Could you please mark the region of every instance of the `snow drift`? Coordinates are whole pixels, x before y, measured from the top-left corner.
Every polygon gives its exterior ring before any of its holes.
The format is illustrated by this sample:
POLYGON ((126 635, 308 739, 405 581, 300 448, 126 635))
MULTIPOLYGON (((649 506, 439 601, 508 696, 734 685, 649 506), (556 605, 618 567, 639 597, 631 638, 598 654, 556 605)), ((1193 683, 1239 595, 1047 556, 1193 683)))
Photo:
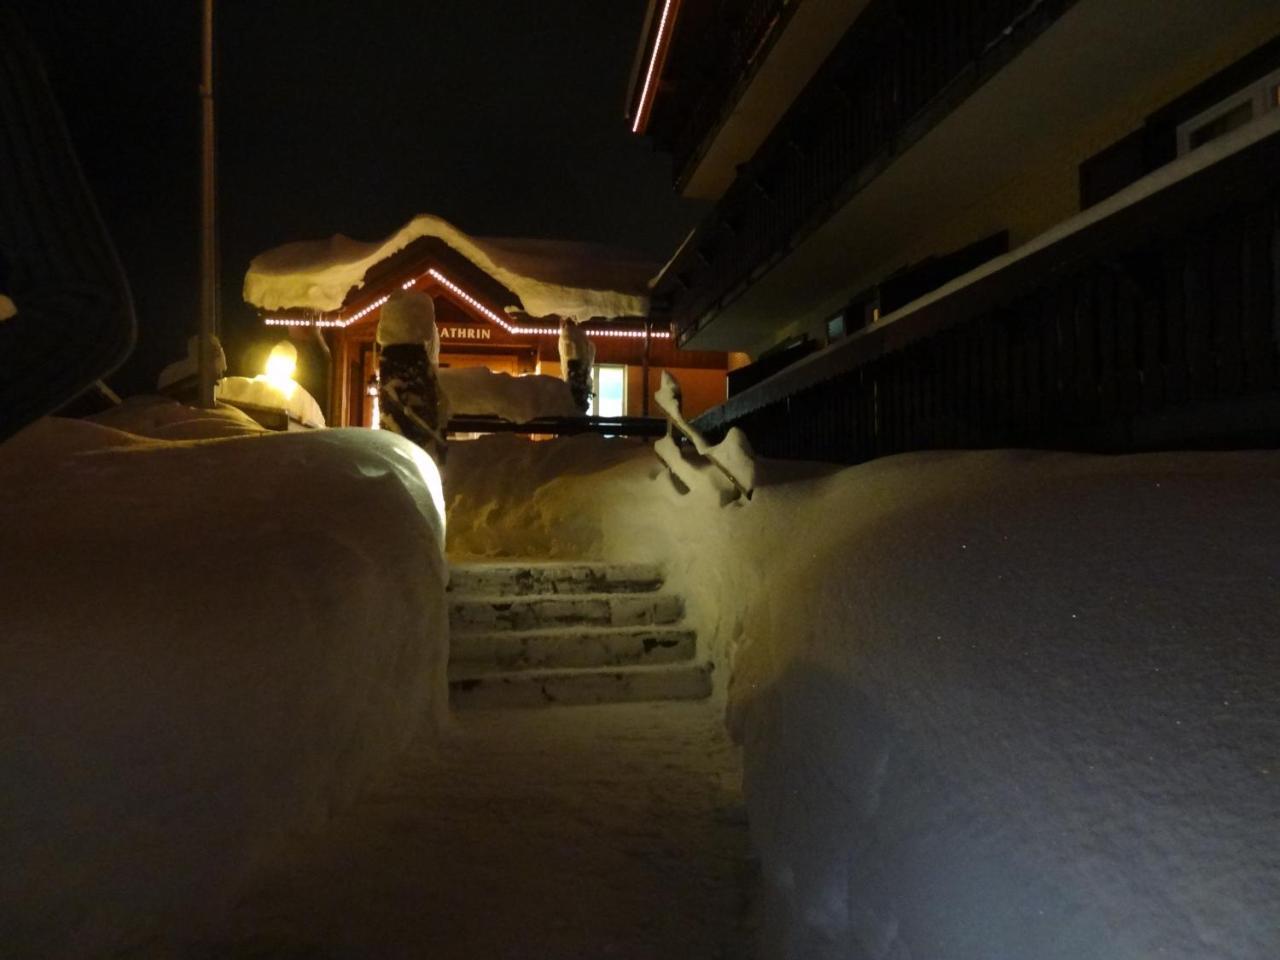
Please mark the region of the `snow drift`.
POLYGON ((450 476, 451 548, 492 557, 507 542, 520 554, 662 560, 686 597, 705 652, 732 669, 726 708, 745 755, 747 803, 765 885, 764 957, 1128 960, 1151 957, 1270 960, 1280 938, 1280 629, 1280 454, 1186 453, 1111 458, 1018 452, 916 454, 848 469, 762 462, 754 499, 720 508, 712 496, 679 495, 644 447, 558 442, 527 445, 504 437, 502 445, 472 449, 459 472, 485 470, 490 486, 450 476), (523 477, 522 487, 503 492, 500 476, 523 477))
POLYGON ((186 421, 187 432, 241 432, 225 440, 155 441, 117 427, 176 433, 185 407, 143 403, 111 412, 114 424, 45 419, 0 446, 0 591, 0 725, 7 743, 0 760, 0 846, 6 853, 0 884, 0 941, 12 956, 95 956, 135 951, 147 954, 166 929, 188 928, 219 907, 286 834, 314 827, 387 764, 412 735, 439 719, 445 707, 446 617, 438 479, 425 455, 399 438, 365 429, 265 435, 234 412, 214 411, 186 421))
POLYGON ((575 405, 568 385, 559 378, 542 375, 515 376, 478 367, 443 368, 439 370, 440 385, 448 399, 451 414, 492 415, 519 423, 543 417, 567 417, 580 416, 581 412, 575 405))
POLYGON ((216 385, 216 399, 230 403, 241 403, 263 408, 283 410, 292 419, 306 426, 316 428, 325 427, 325 419, 317 401, 306 389, 293 380, 282 382, 264 375, 251 378, 236 376, 224 376, 216 385))
POLYGON ((473 238, 439 217, 422 213, 381 242, 359 242, 339 234, 327 240, 292 242, 259 255, 250 263, 242 292, 246 301, 265 310, 305 308, 328 312, 340 308, 351 289, 362 286, 368 270, 422 237, 436 237, 515 294, 521 304, 502 304, 506 307, 519 307, 533 317, 557 315, 582 320, 598 317, 648 316, 648 281, 657 269, 653 263, 621 250, 593 244, 553 240, 473 238))

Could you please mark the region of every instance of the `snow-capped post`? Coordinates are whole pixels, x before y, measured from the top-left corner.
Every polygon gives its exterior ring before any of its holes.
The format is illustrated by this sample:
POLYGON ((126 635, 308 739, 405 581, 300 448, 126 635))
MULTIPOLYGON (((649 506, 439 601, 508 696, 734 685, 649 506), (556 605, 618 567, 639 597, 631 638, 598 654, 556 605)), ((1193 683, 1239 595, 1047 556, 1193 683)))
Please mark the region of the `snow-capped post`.
POLYGON ((382 307, 376 335, 380 350, 379 369, 379 405, 381 429, 400 434, 424 449, 439 466, 443 467, 446 455, 447 401, 439 385, 438 368, 439 343, 433 300, 421 291, 400 291, 393 293, 382 307))
POLYGON ((573 400, 583 414, 587 412, 592 391, 592 369, 595 352, 595 347, 580 326, 571 319, 565 318, 560 321, 559 338, 559 350, 563 378, 569 385, 573 400))
POLYGON ((655 444, 654 452, 682 486, 691 490, 699 484, 716 488, 722 506, 741 497, 750 500, 754 490, 756 467, 754 454, 744 433, 737 427, 731 428, 721 442, 715 445, 709 444, 699 430, 688 423, 682 412, 682 396, 679 382, 665 369, 661 375, 661 386, 653 398, 668 420, 667 435, 655 444), (696 456, 692 458, 685 456, 676 440, 676 430, 688 438, 696 456))
POLYGON ((213 0, 203 0, 202 33, 202 68, 199 92, 202 116, 201 241, 201 310, 198 349, 199 383, 198 406, 211 409, 215 404, 214 342, 217 332, 217 271, 216 190, 213 53, 214 27, 213 0))

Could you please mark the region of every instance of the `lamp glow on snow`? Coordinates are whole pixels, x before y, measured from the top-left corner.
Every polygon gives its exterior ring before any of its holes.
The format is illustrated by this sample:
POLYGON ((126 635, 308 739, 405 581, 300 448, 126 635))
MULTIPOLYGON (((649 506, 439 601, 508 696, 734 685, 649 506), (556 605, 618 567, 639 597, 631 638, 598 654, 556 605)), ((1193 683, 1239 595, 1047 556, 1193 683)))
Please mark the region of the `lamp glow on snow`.
POLYGON ((274 346, 268 358, 263 378, 287 397, 291 396, 298 386, 293 378, 297 368, 297 350, 288 340, 281 340, 274 346))
POLYGON ((380 387, 377 374, 371 375, 366 386, 366 393, 371 398, 372 410, 372 419, 371 428, 377 430, 381 429, 380 424, 380 387))

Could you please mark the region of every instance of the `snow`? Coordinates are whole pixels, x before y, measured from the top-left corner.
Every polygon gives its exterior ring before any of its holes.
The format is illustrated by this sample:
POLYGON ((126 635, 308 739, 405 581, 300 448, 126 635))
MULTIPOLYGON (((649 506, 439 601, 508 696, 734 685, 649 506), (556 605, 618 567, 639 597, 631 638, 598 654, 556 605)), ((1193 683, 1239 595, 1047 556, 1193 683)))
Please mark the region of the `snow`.
POLYGON ((701 486, 713 489, 723 505, 743 494, 750 499, 754 489, 756 469, 754 453, 742 430, 733 426, 720 443, 711 446, 700 432, 687 421, 682 411, 682 396, 679 383, 667 370, 661 372, 660 388, 655 392, 654 400, 669 422, 668 435, 655 445, 655 451, 660 459, 685 487, 701 486), (675 443, 673 427, 690 440, 695 456, 686 456, 675 443))
POLYGON ((282 380, 264 375, 251 378, 232 376, 225 377, 217 384, 216 399, 229 403, 241 403, 271 409, 282 409, 294 420, 306 426, 317 428, 325 427, 325 419, 317 401, 306 389, 292 379, 282 380))
POLYGON ((428 736, 445 709, 446 622, 439 479, 426 455, 400 438, 362 429, 266 435, 233 410, 198 412, 164 401, 127 404, 91 422, 45 418, 0 445, 0 598, 0 728, 8 734, 0 762, 0 846, 6 853, 0 881, 0 939, 7 955, 48 957, 155 955, 148 945, 221 909, 253 871, 300 832, 314 830, 384 770, 414 735, 428 736))
POLYGON ((681 494, 644 445, 582 438, 535 444, 503 437, 500 443, 476 444, 449 466, 450 552, 460 556, 580 556, 665 562, 669 581, 685 592, 704 652, 718 661, 731 729, 744 748, 746 802, 763 876, 763 956, 808 958, 1017 957, 1129 960, 1148 957, 1268 960, 1280 938, 1280 803, 1280 612, 1274 602, 1280 564, 1280 455, 1269 452, 1156 454, 1115 458, 1011 451, 905 455, 851 468, 761 462, 755 498, 727 506, 697 489, 681 494))
POLYGON ((429 957, 435 960, 494 958, 742 958, 746 836, 739 789, 741 770, 714 703, 615 705, 538 711, 460 711, 439 748, 421 744, 325 834, 298 842, 249 890, 226 920, 191 936, 192 946, 176 955, 202 957, 429 957))
POLYGON ((396 291, 390 295, 380 312, 376 335, 378 344, 382 346, 393 344, 425 344, 432 363, 437 362, 439 351, 439 334, 435 321, 434 302, 430 296, 419 291, 396 291))
POLYGON ((13 300, 6 295, 0 293, 0 322, 10 319, 17 316, 17 308, 13 300))
MULTIPOLYGON (((224 404, 209 410, 194 408, 163 396, 139 396, 130 398, 120 405, 91 417, 87 420, 110 428, 114 431, 128 435, 125 439, 146 438, 161 440, 203 440, 265 433, 266 429, 240 410, 224 404)), ((72 447, 85 439, 85 434, 69 429, 65 433, 72 441, 72 447)))
POLYGON ((363 285, 366 274, 373 267, 421 237, 436 237, 511 291, 521 302, 502 305, 509 308, 521 306, 530 316, 565 316, 579 320, 648 315, 648 280, 655 270, 652 264, 623 251, 596 245, 552 240, 472 238, 440 217, 422 213, 381 242, 359 242, 339 234, 327 240, 290 243, 258 255, 250 264, 243 291, 245 301, 266 310, 297 308, 331 311, 340 308, 350 291, 363 285))
MULTIPOLYGON (((164 390, 183 381, 199 376, 199 336, 193 336, 188 339, 186 356, 182 359, 170 364, 163 368, 157 379, 157 389, 164 390)), ((227 362, 224 350, 218 338, 214 337, 212 341, 213 349, 213 370, 215 380, 223 376, 227 368, 227 362)))
POLYGON ((593 366, 595 355, 595 344, 588 336, 585 330, 572 323, 562 323, 559 330, 558 341, 558 353, 566 378, 569 376, 568 365, 571 360, 581 361, 588 371, 593 366))
POLYGON ((519 423, 542 417, 568 417, 581 415, 574 403, 567 384, 559 378, 541 375, 514 376, 480 367, 439 368, 439 380, 453 414, 493 415, 519 423))

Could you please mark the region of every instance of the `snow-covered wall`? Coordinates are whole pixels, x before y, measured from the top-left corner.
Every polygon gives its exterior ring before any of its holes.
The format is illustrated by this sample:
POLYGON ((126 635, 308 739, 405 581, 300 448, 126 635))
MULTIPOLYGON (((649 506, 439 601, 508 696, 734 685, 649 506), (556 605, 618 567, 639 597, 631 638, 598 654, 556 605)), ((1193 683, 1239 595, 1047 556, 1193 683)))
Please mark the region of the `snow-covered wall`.
POLYGON ((732 728, 744 746, 747 802, 764 883, 764 957, 815 960, 986 960, 1273 959, 1280 950, 1280 490, 1280 455, 1271 452, 1162 454, 1115 458, 1015 452, 916 454, 845 469, 809 464, 761 463, 754 499, 721 509, 710 496, 677 494, 643 448, 524 444, 507 437, 502 445, 474 450, 473 468, 486 461, 493 488, 449 497, 459 544, 493 554, 506 542, 525 554, 660 559, 688 600, 704 652, 717 660, 732 728), (507 471, 525 478, 523 488, 500 488, 507 471))
POLYGON ((0 785, 0 955, 20 957, 82 957, 141 952, 167 929, 188 929, 218 908, 282 837, 315 826, 382 770, 411 736, 441 719, 446 708, 447 629, 438 480, 428 459, 401 438, 363 429, 265 435, 233 411, 177 416, 178 405, 144 404, 113 411, 114 427, 84 421, 42 420, 0 446, 0 785), (188 435, 240 433, 226 439, 171 442, 139 435, 184 428, 188 435))

